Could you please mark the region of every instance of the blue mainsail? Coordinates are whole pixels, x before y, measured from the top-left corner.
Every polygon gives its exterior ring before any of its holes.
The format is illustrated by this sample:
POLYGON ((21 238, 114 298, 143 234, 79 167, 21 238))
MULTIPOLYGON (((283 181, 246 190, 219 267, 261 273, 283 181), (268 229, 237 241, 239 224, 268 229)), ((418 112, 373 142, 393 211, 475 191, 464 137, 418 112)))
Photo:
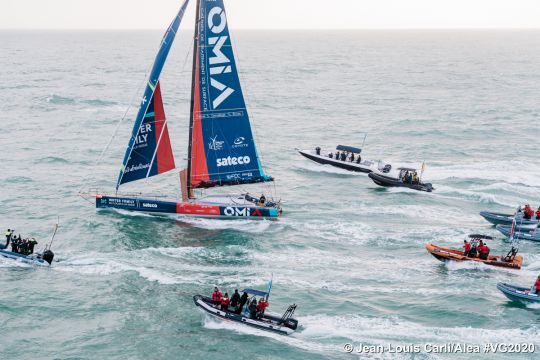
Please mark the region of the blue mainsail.
MULTIPOLYGON (((163 38, 152 69, 148 81, 135 122, 130 140, 128 144, 118 179, 116 189, 122 184, 128 182, 137 180, 162 173, 153 164, 156 159, 159 161, 159 156, 155 156, 160 152, 159 146, 164 135, 168 140, 168 135, 165 125, 151 128, 154 118, 154 107, 160 105, 154 97, 157 88, 159 88, 159 78, 189 1, 185 0, 179 11, 166 32, 163 38), (141 142, 149 136, 154 140, 141 147, 141 142), (162 132, 157 130, 162 128, 162 132)), ((159 101, 161 104, 161 97, 159 94, 159 101)))
POLYGON ((190 153, 188 158, 189 188, 207 187, 261 182, 274 180, 265 174, 259 159, 240 83, 230 37, 223 0, 199 0, 197 12, 192 93, 192 105, 190 143, 190 153))

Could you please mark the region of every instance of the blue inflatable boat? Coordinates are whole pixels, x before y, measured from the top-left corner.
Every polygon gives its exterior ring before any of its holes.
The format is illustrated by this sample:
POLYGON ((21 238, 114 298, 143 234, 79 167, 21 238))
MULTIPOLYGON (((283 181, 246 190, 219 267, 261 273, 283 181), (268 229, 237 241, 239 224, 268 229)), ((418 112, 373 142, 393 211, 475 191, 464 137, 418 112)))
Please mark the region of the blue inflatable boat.
POLYGON ((509 300, 516 301, 526 303, 536 303, 540 302, 540 296, 537 294, 530 294, 530 288, 527 288, 509 284, 503 283, 498 283, 497 287, 509 300))
MULTIPOLYGON (((527 229, 519 228, 514 231, 513 237, 517 239, 524 240, 536 241, 540 241, 540 230, 536 230, 539 228, 535 228, 531 230, 527 229)), ((511 233, 511 226, 497 225, 496 229, 504 235, 509 237, 511 233)))
MULTIPOLYGON (((494 213, 496 212, 481 211, 480 214, 484 219, 491 223, 495 225, 512 225, 513 220, 515 215, 514 214, 494 213)), ((523 227, 534 227, 538 225, 539 221, 533 218, 529 220, 523 219, 523 216, 518 214, 516 217, 516 226, 523 227)))
POLYGON ((42 266, 48 266, 53 262, 54 254, 51 250, 47 250, 42 253, 27 255, 22 254, 6 250, 7 249, 0 249, 0 256, 11 259, 20 261, 25 263, 42 266))

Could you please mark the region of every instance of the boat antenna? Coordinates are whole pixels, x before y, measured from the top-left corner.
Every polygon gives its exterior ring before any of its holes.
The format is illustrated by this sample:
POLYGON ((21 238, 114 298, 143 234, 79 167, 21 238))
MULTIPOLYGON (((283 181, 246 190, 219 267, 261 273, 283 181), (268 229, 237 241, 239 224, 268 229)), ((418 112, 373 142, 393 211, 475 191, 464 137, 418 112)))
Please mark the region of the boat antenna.
POLYGON ((55 224, 52 236, 50 241, 48 245, 46 245, 45 250, 50 250, 56 234, 59 226, 59 218, 58 216, 57 220, 56 224, 55 224))
POLYGON ((364 133, 364 137, 361 148, 362 150, 364 147, 367 136, 367 133, 364 133))

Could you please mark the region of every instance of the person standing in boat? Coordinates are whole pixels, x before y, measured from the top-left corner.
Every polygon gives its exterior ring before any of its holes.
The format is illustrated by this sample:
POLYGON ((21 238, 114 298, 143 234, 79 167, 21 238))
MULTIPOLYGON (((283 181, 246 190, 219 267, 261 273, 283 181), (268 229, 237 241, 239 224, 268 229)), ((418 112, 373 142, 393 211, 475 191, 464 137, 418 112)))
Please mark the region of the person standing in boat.
POLYGON ((232 296, 231 299, 230 306, 234 309, 235 313, 239 304, 240 298, 240 294, 238 293, 238 289, 235 289, 235 291, 232 296))
POLYGON ((536 212, 536 219, 539 220, 540 220, 540 206, 539 206, 536 212))
POLYGON ((214 305, 220 305, 222 296, 222 294, 219 290, 218 287, 215 287, 211 297, 214 303, 214 305))
POLYGON ((228 311, 228 307, 230 303, 230 299, 227 292, 226 292, 222 298, 221 299, 221 310, 224 311, 228 311))
POLYGON ((350 159, 351 162, 354 162, 355 158, 354 153, 351 152, 350 159))
POLYGON ((29 254, 33 254, 35 245, 39 244, 38 243, 35 238, 30 238, 32 239, 28 240, 28 252, 29 254))
POLYGON ((321 153, 321 148, 320 147, 316 147, 315 149, 316 153, 316 155, 319 155, 320 157, 321 153))
POLYGON ((333 153, 329 153, 328 156, 331 160, 333 157, 333 153))
POLYGON ((336 157, 336 160, 340 160, 340 153, 338 150, 336 153, 335 159, 336 157))
POLYGON ((248 295, 247 292, 244 292, 240 298, 238 307, 237 312, 237 314, 241 314, 242 311, 248 299, 248 295))
POLYGON ((471 249, 471 247, 470 243, 466 240, 464 240, 464 246, 463 244, 464 252, 464 256, 468 256, 471 249))
POLYGON ((344 152, 342 152, 341 155, 341 159, 342 161, 346 161, 347 157, 347 154, 344 152))
POLYGON ((252 300, 249 304, 248 309, 250 314, 250 318, 252 319, 256 319, 257 313, 257 301, 255 297, 254 296, 252 300))
POLYGON ((11 241, 12 234, 13 234, 11 230, 12 229, 8 229, 5 234, 6 238, 6 243, 4 247, 4 249, 7 249, 11 241))
POLYGON ((524 215, 524 219, 530 220, 533 216, 534 215, 534 211, 532 209, 528 203, 523 210, 524 215))
POLYGON ((536 280, 535 284, 531 287, 530 294, 540 294, 540 275, 539 275, 536 280))
POLYGON ((489 255, 490 250, 487 244, 480 242, 482 243, 478 246, 479 258, 483 260, 487 260, 489 255))
POLYGON ((259 206, 265 206, 266 200, 266 196, 265 198, 264 194, 261 194, 260 198, 259 199, 259 206))

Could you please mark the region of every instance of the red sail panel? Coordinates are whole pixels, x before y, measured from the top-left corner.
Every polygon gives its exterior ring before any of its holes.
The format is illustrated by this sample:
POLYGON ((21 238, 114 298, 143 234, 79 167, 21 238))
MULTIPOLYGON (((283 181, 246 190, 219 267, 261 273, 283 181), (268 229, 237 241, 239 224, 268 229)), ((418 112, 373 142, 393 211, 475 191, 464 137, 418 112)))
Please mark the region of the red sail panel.
POLYGON ((157 173, 160 174, 171 170, 175 168, 175 163, 166 120, 162 99, 160 87, 160 83, 158 81, 154 94, 155 129, 156 143, 158 143, 158 147, 156 153, 155 161, 157 165, 157 173))
POLYGON ((201 183, 209 180, 208 170, 206 158, 205 147, 202 130, 202 126, 200 98, 200 93, 199 54, 196 57, 194 85, 193 93, 194 101, 192 125, 191 151, 191 167, 190 180, 191 188, 197 188, 201 183))

